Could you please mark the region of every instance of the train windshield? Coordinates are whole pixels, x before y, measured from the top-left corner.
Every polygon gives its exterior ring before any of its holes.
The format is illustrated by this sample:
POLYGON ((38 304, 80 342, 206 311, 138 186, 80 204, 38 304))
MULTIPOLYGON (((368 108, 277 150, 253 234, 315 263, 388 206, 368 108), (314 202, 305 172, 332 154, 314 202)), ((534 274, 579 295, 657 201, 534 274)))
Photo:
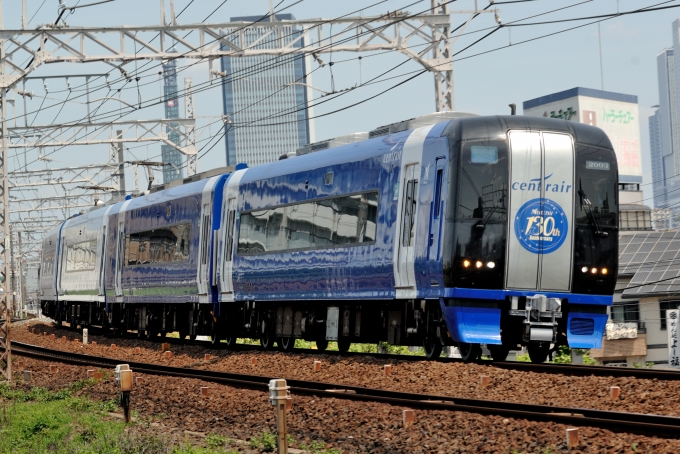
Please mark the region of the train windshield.
POLYGON ((576 175, 576 225, 589 226, 599 230, 599 228, 615 227, 617 223, 617 215, 616 162, 612 162, 612 151, 579 145, 577 150, 576 175))
POLYGON ((457 191, 456 198, 455 230, 452 247, 453 260, 449 275, 451 279, 447 285, 472 288, 502 288, 505 252, 505 241, 507 216, 508 168, 508 148, 506 142, 501 140, 463 142, 460 146, 459 165, 456 173, 458 184, 451 188, 457 191), (483 268, 469 266, 478 262, 486 264, 483 268))
POLYGON ((506 205, 507 207, 508 167, 507 148, 504 141, 489 141, 487 142, 475 142, 463 144, 461 148, 461 173, 459 179, 460 185, 457 214, 458 219, 474 219, 479 220, 483 223, 505 221, 507 214, 506 205))

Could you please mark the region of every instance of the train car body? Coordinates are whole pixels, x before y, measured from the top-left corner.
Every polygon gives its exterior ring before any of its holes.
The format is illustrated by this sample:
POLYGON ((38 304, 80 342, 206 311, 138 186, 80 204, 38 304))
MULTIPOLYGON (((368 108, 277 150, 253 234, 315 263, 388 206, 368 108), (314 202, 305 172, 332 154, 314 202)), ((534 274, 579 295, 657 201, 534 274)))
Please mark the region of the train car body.
MULTIPOLYGON (((50 271, 61 284, 54 299, 46 278, 43 308, 60 307, 59 318, 78 300, 69 296, 86 290, 109 327, 134 330, 151 336, 178 329, 182 336, 208 335, 231 346, 240 337, 259 338, 266 348, 276 342, 284 349, 292 348, 297 337, 316 341, 320 348, 335 340, 343 351, 353 342, 387 342, 400 345, 424 345, 428 357, 437 356, 444 345, 458 345, 465 359, 476 359, 485 343, 497 359, 519 345, 528 345, 533 360, 544 360, 551 346, 599 347, 616 279, 618 240, 617 166, 610 142, 601 130, 580 124, 543 118, 509 116, 459 118, 438 122, 201 181, 105 207, 66 222, 60 238, 69 245, 91 243, 95 250, 95 268, 76 272, 57 267, 50 271), (69 274, 95 283, 77 283, 62 277, 69 274), (81 225, 96 233, 80 240, 81 225)), ((63 255, 68 248, 53 247, 53 234, 43 242, 43 268, 52 254, 63 255)))

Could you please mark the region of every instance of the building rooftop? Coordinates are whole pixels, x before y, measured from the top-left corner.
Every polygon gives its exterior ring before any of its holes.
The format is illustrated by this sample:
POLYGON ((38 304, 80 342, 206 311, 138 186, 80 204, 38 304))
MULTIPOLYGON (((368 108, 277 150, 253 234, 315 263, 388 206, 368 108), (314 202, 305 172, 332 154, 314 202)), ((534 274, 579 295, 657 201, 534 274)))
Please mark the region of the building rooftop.
POLYGON ((577 87, 571 89, 525 101, 523 104, 523 109, 528 109, 550 103, 578 96, 585 96, 589 97, 616 101, 633 103, 638 104, 638 97, 634 95, 623 94, 581 87, 577 87))
POLYGON ((628 299, 649 296, 680 294, 680 231, 672 231, 670 232, 644 232, 628 235, 619 235, 619 277, 632 277, 621 297, 628 299))

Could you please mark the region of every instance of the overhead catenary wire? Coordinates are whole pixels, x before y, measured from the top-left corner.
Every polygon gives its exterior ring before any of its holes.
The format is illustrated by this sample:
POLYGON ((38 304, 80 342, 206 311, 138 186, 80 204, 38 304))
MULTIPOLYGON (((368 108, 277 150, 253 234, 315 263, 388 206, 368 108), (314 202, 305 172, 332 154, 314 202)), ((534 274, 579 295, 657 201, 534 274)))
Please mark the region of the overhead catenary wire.
MULTIPOLYGON (((155 103, 148 105, 145 107, 149 107, 151 106, 159 103, 164 101, 161 99, 159 99, 159 101, 155 103)), ((130 113, 131 112, 126 112, 126 114, 120 115, 118 115, 118 118, 120 118, 125 115, 130 113)), ((73 123, 73 127, 74 126, 78 124, 78 122, 73 123)), ((214 88, 214 86, 209 86, 206 88, 214 88)), ((194 90, 193 94, 194 93, 199 92, 196 90, 194 90)), ((222 81, 222 83, 226 83, 228 81, 222 81)), ((54 150, 51 154, 59 150, 54 150)), ((178 97, 182 95, 178 93, 178 97)), ((381 2, 383 1, 379 2, 377 3, 383 3, 381 2)), ((453 0, 451 1, 455 1, 457 0, 453 0)), ((419 2, 414 2, 417 3, 419 2)), ((36 161, 31 161, 34 162, 36 161)), ((255 66, 257 66, 256 64, 255 66)), ((62 146, 61 148, 63 148, 62 146)))

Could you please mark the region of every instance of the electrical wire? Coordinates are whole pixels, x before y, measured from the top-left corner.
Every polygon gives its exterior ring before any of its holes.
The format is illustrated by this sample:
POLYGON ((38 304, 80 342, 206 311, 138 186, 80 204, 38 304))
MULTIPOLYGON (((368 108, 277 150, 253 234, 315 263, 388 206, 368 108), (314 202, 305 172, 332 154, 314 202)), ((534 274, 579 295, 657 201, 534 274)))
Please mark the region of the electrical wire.
MULTIPOLYGON (((148 105, 145 107, 149 107, 152 105, 158 104, 156 103, 152 103, 154 104, 148 105)), ((159 103, 164 101, 162 99, 157 102, 159 103)), ((55 152, 59 150, 56 150, 49 154, 51 154, 55 152)), ((229 81, 224 81, 221 83, 225 83, 229 81)), ((199 91, 195 90, 194 93, 198 92, 199 91)), ((210 88, 214 88, 214 86, 212 87, 207 87, 210 88)), ((388 26, 389 26, 389 24, 385 25, 388 26)), ((377 3, 381 3, 383 2, 379 2, 377 3)), ((355 38, 351 38, 349 39, 353 39, 355 38)), ((451 0, 454 1, 456 0, 451 0)), ((416 3, 418 3, 417 1, 416 3)), ((401 20, 403 20, 402 18, 401 20)), ((34 160, 33 162, 35 162, 34 160)), ((119 117, 120 119, 120 116, 119 117)))

